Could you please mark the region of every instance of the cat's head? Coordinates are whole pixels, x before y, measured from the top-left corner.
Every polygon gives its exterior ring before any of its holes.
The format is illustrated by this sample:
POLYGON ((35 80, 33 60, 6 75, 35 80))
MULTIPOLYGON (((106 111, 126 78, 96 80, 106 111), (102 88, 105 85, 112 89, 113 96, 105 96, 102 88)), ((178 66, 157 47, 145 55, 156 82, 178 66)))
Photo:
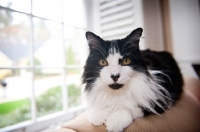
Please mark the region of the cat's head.
POLYGON ((89 91, 93 89, 93 87, 99 85, 97 86, 103 87, 107 89, 116 90, 121 89, 125 86, 129 84, 130 79, 134 77, 134 75, 138 72, 144 72, 144 74, 147 70, 146 66, 142 57, 140 53, 139 46, 139 41, 142 34, 142 28, 138 28, 133 31, 126 37, 122 39, 112 40, 110 41, 104 40, 98 36, 91 32, 86 32, 86 37, 88 42, 89 48, 89 55, 86 62, 84 69, 84 72, 82 77, 83 79, 83 83, 86 83, 85 91, 89 91))

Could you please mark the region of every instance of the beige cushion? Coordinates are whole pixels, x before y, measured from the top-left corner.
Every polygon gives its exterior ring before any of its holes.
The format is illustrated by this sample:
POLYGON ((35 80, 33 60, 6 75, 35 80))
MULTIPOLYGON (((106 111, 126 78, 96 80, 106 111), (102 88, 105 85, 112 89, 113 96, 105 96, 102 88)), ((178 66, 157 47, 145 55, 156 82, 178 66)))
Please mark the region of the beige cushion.
MULTIPOLYGON (((182 95, 180 100, 177 102, 175 106, 168 110, 160 116, 156 115, 152 115, 142 118, 136 120, 124 131, 127 132, 162 132, 160 131, 169 132, 200 132, 200 104, 197 96, 199 95, 200 91, 200 84, 199 80, 192 78, 188 77, 184 77, 185 83, 184 89, 185 89, 182 95)), ((106 130, 105 126, 102 126, 96 127, 89 123, 86 113, 83 113, 76 118, 69 122, 59 130, 53 131, 56 132, 106 132, 106 130)))

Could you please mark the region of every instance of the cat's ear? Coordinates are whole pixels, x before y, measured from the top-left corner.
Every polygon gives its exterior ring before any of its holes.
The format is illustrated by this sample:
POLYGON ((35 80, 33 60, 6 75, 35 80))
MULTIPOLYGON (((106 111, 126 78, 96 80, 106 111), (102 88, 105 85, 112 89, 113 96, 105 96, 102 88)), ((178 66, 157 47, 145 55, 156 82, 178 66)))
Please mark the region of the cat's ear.
POLYGON ((134 30, 124 39, 128 42, 129 41, 133 44, 138 45, 139 43, 140 38, 142 34, 143 30, 142 28, 138 28, 134 30))
POLYGON ((98 36, 93 33, 88 31, 87 33, 86 31, 86 37, 89 47, 93 49, 97 48, 102 42, 104 40, 102 39, 98 36))

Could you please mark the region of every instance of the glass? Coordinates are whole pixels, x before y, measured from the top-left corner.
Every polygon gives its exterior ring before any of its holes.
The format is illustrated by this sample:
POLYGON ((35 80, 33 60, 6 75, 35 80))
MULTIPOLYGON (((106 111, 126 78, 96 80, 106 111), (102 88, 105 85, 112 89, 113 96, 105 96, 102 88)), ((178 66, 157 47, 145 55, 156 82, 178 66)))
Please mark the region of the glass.
POLYGON ((64 65, 63 52, 64 52, 62 38, 62 25, 59 23, 54 22, 37 18, 35 18, 33 19, 34 27, 34 59, 35 65, 52 66, 62 66, 64 65))
POLYGON ((31 13, 31 1, 29 0, 0 0, 0 5, 4 7, 10 8, 18 11, 27 13, 31 13))
POLYGON ((30 99, 31 93, 31 85, 32 87, 31 78, 31 74, 30 70, 25 69, 17 70, 5 69, 1 69, 0 72, 0 128, 1 128, 18 123, 31 119, 31 103, 30 99))
POLYGON ((65 26, 64 28, 65 40, 66 56, 66 64, 69 65, 80 65, 82 60, 84 59, 81 59, 85 56, 87 49, 86 51, 87 46, 85 45, 86 43, 85 35, 85 31, 80 29, 77 29, 71 26, 65 26))
POLYGON ((33 15, 34 15, 45 18, 57 21, 61 21, 62 19, 62 0, 33 0, 33 15))
POLYGON ((64 70, 55 68, 55 69, 50 68, 47 68, 43 69, 35 69, 35 79, 34 84, 35 88, 36 104, 37 112, 37 117, 40 117, 49 114, 57 112, 62 110, 62 87, 64 83, 63 72, 63 71, 64 70))
POLYGON ((69 68, 71 69, 67 69, 67 73, 66 80, 68 91, 68 107, 71 108, 77 106, 81 104, 81 69, 79 68, 69 68))
POLYGON ((30 19, 29 17, 25 15, 20 13, 12 12, 2 9, 0 9, 0 61, 0 66, 25 66, 29 65, 30 61, 30 43, 31 39, 30 35, 31 30, 30 28, 31 26, 30 19))
POLYGON ((78 27, 86 28, 86 10, 84 5, 84 3, 85 5, 84 0, 64 0, 63 3, 63 15, 64 23, 78 27))

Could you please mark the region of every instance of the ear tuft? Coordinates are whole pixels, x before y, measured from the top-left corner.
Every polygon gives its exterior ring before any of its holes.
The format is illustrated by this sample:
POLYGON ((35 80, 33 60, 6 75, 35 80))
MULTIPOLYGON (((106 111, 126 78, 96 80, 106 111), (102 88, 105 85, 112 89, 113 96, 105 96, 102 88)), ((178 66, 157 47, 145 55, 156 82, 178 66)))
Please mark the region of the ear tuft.
POLYGON ((94 48, 98 46, 98 44, 99 46, 102 41, 103 41, 100 37, 89 31, 87 31, 86 34, 86 38, 88 42, 88 44, 90 48, 94 48))
POLYGON ((89 31, 87 31, 85 35, 86 35, 86 38, 87 40, 93 38, 91 37, 95 36, 95 34, 89 31))
POLYGON ((142 28, 138 28, 134 30, 125 38, 127 40, 125 41, 130 41, 135 44, 138 45, 139 45, 139 41, 141 36, 142 36, 143 29, 142 28))
POLYGON ((138 28, 134 30, 133 33, 139 37, 141 37, 143 30, 142 28, 138 28))

